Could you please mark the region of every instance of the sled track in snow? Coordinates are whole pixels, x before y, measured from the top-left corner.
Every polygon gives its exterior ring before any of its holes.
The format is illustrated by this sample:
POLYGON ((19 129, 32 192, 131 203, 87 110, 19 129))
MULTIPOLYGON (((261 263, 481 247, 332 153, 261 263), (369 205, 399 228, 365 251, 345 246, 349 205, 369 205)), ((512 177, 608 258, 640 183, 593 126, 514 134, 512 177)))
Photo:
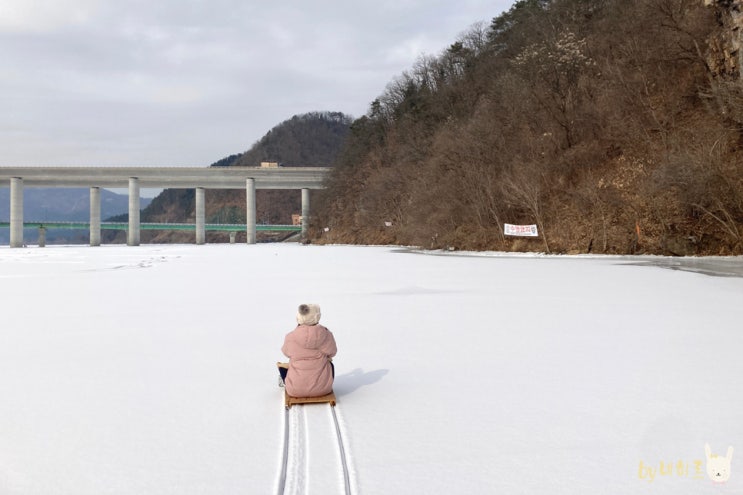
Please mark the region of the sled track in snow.
MULTIPOLYGON (((325 405, 296 405, 293 407, 284 409, 284 426, 282 459, 277 494, 284 495, 305 493, 307 485, 311 481, 309 449, 312 430, 309 426, 308 414, 327 413, 329 407, 332 418, 333 428, 332 434, 335 438, 331 442, 335 444, 336 452, 325 452, 323 457, 332 458, 336 455, 338 460, 333 467, 339 476, 342 470, 343 486, 338 492, 347 495, 351 495, 351 483, 343 436, 341 430, 335 406, 325 405)), ((330 493, 329 487, 325 487, 322 493, 330 493)))

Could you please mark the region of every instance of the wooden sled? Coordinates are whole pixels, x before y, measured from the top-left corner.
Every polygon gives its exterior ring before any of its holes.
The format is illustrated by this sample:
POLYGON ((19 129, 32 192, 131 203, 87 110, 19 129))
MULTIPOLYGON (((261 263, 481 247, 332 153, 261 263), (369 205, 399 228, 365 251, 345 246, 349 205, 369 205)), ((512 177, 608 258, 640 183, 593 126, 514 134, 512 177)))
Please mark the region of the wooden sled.
POLYGON ((336 405, 336 398, 333 391, 326 395, 315 397, 307 397, 303 398, 290 396, 285 390, 285 408, 288 409, 293 405, 298 404, 329 403, 332 408, 336 405))

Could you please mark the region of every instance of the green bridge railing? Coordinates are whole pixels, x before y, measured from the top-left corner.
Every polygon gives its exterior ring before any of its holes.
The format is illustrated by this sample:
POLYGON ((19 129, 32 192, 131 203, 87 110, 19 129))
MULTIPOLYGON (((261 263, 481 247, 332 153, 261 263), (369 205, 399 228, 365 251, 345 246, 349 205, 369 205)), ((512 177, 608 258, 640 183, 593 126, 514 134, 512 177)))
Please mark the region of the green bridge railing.
MULTIPOLYGON (((67 229, 80 229, 89 230, 90 226, 90 222, 23 222, 24 228, 67 229)), ((185 223, 140 223, 140 230, 164 230, 195 231, 195 224, 185 223)), ((241 232, 246 230, 246 224, 205 224, 205 230, 210 231, 241 232)), ((291 225, 264 225, 258 224, 255 231, 301 231, 301 226, 291 225)), ((101 222, 101 230, 128 230, 129 227, 128 222, 101 222)), ((0 228, 10 226, 10 222, 0 222, 0 228)))

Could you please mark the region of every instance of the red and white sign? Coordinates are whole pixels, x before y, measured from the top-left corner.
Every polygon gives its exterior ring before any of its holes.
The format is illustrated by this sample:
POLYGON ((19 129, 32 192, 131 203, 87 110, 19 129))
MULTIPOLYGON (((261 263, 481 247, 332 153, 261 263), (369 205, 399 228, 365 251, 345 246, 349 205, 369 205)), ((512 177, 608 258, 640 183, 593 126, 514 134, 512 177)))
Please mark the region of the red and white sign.
POLYGON ((508 236, 521 236, 538 237, 537 225, 520 225, 504 224, 504 234, 508 236))

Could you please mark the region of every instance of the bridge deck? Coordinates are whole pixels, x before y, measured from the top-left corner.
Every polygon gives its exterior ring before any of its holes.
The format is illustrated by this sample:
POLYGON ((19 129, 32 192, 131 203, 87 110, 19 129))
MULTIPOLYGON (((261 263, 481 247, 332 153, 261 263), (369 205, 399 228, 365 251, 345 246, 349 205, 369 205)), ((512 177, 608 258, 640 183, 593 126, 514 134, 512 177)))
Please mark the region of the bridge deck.
MULTIPOLYGON (((89 230, 91 224, 87 222, 23 222, 24 228, 69 229, 74 229, 89 230)), ((143 230, 165 230, 188 231, 195 231, 195 224, 183 223, 141 223, 139 227, 143 230)), ((210 231, 242 232, 246 231, 246 224, 205 224, 205 230, 210 231)), ((289 225, 259 225, 255 226, 257 231, 301 231, 301 226, 289 225)), ((101 230, 128 230, 129 226, 128 222, 101 222, 101 230)), ((0 228, 6 227, 10 227, 10 222, 0 222, 0 228)))
POLYGON ((127 188, 130 178, 137 178, 141 188, 192 188, 201 187, 209 189, 244 189, 248 178, 254 179, 256 189, 321 189, 325 178, 331 169, 326 167, 283 167, 273 168, 251 167, 107 167, 14 167, 0 166, 0 187, 10 185, 10 178, 22 178, 24 187, 86 187, 127 188))

